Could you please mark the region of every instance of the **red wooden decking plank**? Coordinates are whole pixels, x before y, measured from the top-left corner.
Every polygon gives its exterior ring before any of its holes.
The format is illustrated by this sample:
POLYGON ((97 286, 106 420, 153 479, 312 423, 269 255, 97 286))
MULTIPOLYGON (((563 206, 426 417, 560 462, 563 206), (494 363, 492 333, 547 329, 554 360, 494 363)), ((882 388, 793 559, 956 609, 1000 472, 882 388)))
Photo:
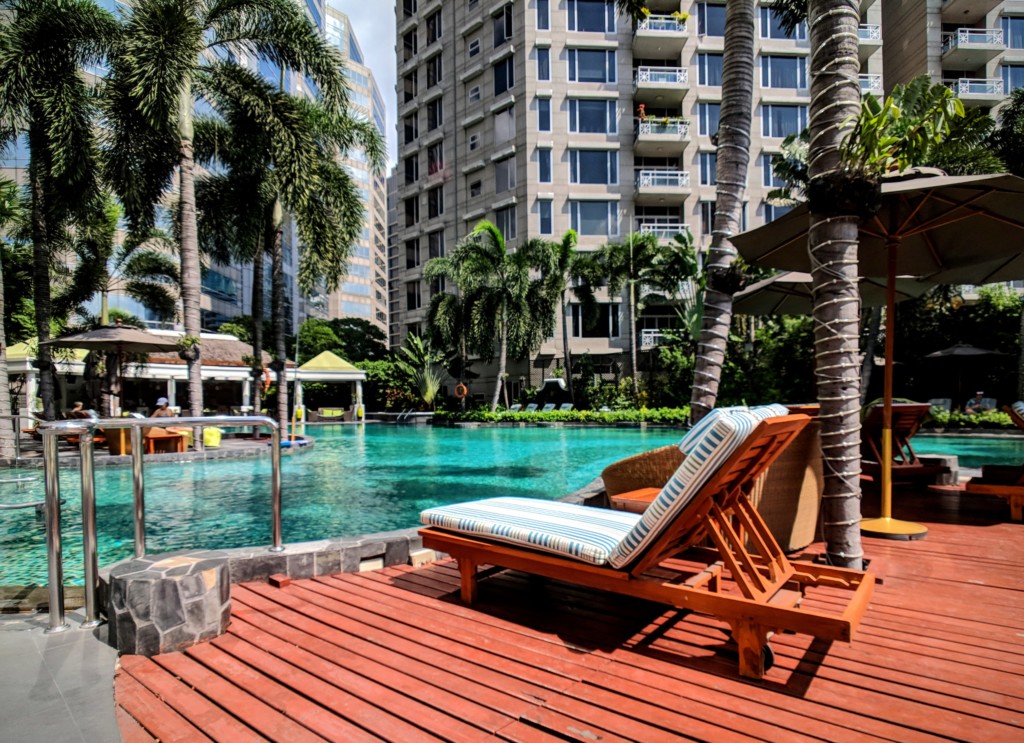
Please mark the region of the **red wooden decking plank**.
POLYGON ((199 693, 185 685, 177 678, 152 660, 139 656, 123 656, 120 662, 123 669, 171 708, 215 740, 230 743, 265 740, 260 735, 226 713, 199 693))
POLYGON ((498 738, 516 743, 564 743, 566 739, 564 736, 557 736, 542 730, 526 722, 516 720, 495 733, 498 738))
POLYGON ((191 723, 164 703, 129 674, 123 671, 117 674, 115 683, 116 693, 116 703, 128 714, 140 723, 148 733, 163 743, 199 743, 212 740, 191 723))
POLYGON ((332 705, 340 689, 350 697, 345 714, 385 739, 420 740, 439 740, 425 731, 445 731, 445 737, 451 740, 471 741, 480 739, 482 731, 462 721, 464 715, 475 711, 472 705, 451 694, 445 698, 453 706, 443 711, 430 706, 414 696, 401 693, 393 688, 405 684, 404 674, 379 665, 373 681, 343 666, 338 666, 249 625, 240 624, 229 637, 221 638, 220 643, 247 662, 297 688, 319 703, 332 705))
MULTIPOLYGON (((523 716, 523 720, 529 727, 553 736, 560 740, 572 740, 590 743, 597 741, 601 743, 626 743, 633 741, 644 740, 644 743, 655 743, 654 739, 625 738, 599 727, 589 720, 583 721, 568 715, 542 707, 538 707, 523 716)), ((531 741, 534 739, 526 735, 518 740, 531 741)), ((670 740, 677 741, 686 739, 676 736, 670 740)))
POLYGON ((288 624, 256 611, 241 607, 233 613, 233 618, 288 642, 333 663, 350 669, 370 679, 378 672, 378 666, 405 671, 410 676, 398 679, 395 688, 405 693, 444 708, 448 694, 456 694, 473 703, 474 707, 463 711, 466 718, 482 728, 493 730, 508 723, 508 718, 516 716, 530 704, 518 698, 479 684, 464 692, 460 687, 465 678, 444 669, 337 632, 298 614, 288 618, 288 624))
POLYGON ((277 740, 298 741, 320 741, 324 739, 272 708, 265 702, 209 670, 194 660, 182 654, 171 653, 157 656, 153 660, 210 699, 250 727, 269 738, 277 740))
POLYGON ((122 743, 157 743, 157 739, 153 738, 139 723, 120 706, 115 706, 115 717, 121 737, 122 743))
POLYGON ((344 696, 331 687, 332 702, 324 706, 320 686, 329 687, 316 679, 298 678, 286 668, 276 667, 270 668, 234 644, 229 636, 189 648, 187 654, 208 668, 266 702, 275 709, 309 730, 329 740, 374 741, 381 739, 337 714, 338 708, 344 708, 344 696))
MULTIPOLYGON (((533 669, 512 660, 488 653, 476 652, 457 643, 440 640, 431 645, 371 624, 359 623, 276 589, 264 589, 258 584, 245 584, 245 590, 301 613, 330 627, 364 640, 465 676, 500 691, 531 701, 544 698, 551 686, 534 683, 538 675, 542 676, 542 681, 551 683, 550 674, 533 674, 533 669)), ((247 596, 239 592, 240 600, 247 600, 247 596)), ((570 683, 564 680, 563 687, 570 683)))

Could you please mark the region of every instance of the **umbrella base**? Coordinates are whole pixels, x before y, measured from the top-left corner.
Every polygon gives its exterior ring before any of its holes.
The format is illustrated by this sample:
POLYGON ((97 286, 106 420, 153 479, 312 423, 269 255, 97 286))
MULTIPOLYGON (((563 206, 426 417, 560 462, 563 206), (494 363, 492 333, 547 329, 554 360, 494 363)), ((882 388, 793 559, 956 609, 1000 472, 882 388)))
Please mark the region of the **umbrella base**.
POLYGON ((889 539, 902 540, 916 540, 924 538, 928 532, 927 527, 916 523, 894 519, 890 517, 878 517, 880 518, 865 519, 861 521, 861 533, 867 536, 889 539))

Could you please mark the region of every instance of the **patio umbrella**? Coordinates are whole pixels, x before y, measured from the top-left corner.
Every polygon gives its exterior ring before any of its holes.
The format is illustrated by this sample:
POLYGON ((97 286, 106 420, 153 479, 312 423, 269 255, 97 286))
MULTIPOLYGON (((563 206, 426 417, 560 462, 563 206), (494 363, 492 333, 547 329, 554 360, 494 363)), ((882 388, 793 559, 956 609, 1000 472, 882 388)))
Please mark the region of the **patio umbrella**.
MULTIPOLYGON (((807 272, 786 271, 753 284, 734 295, 733 308, 734 314, 759 315, 779 314, 784 315, 810 315, 813 309, 812 276, 807 272)), ((858 284, 862 303, 868 306, 878 306, 886 304, 886 285, 884 279, 862 278, 858 284)), ((896 302, 920 296, 935 285, 931 282, 901 277, 896 279, 896 302)))
POLYGON ((176 339, 154 335, 140 329, 123 325, 119 323, 84 332, 56 338, 39 344, 52 347, 81 349, 116 354, 118 384, 120 389, 122 375, 121 371, 122 361, 125 354, 144 353, 178 350, 176 339))
POLYGON ((974 358, 982 356, 1006 356, 1010 354, 978 347, 964 343, 957 343, 952 346, 924 355, 925 359, 946 359, 956 363, 957 369, 957 381, 956 392, 958 401, 963 400, 962 377, 962 366, 961 362, 965 359, 974 358))
MULTIPOLYGON (((916 276, 937 283, 976 283, 977 276, 986 276, 988 281, 1024 278, 1024 261, 1020 260, 1020 240, 1024 235, 1024 179, 1009 175, 957 176, 936 176, 885 180, 881 187, 881 209, 860 226, 858 258, 861 276, 886 276, 887 295, 883 451, 891 448, 893 383, 892 376, 896 276, 916 276)), ((811 271, 807 237, 809 223, 807 206, 800 206, 773 222, 735 237, 733 243, 745 259, 755 264, 796 271, 811 271)), ((882 517, 862 522, 862 531, 877 536, 896 538, 920 538, 927 533, 925 526, 891 519, 891 461, 886 457, 882 464, 882 517)))

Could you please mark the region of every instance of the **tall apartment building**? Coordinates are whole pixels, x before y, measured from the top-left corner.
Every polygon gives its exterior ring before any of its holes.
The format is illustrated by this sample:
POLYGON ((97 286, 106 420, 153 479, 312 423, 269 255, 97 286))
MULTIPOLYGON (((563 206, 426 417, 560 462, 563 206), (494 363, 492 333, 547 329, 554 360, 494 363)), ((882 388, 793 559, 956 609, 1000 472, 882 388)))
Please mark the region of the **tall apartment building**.
MULTIPOLYGON (((363 234, 353 249, 348 273, 339 289, 329 294, 324 310, 327 317, 355 317, 371 321, 384 332, 388 332, 387 203, 387 188, 384 175, 373 173, 364 151, 358 149, 345 153, 344 163, 357 182, 365 209, 363 234)), ((337 6, 335 0, 329 0, 326 8, 325 27, 327 41, 338 48, 345 58, 353 115, 374 123, 383 138, 388 134, 385 104, 371 70, 366 66, 362 49, 348 18, 337 6)))
MULTIPOLYGON (((651 15, 635 26, 603 0, 399 0, 397 7, 398 181, 398 301, 392 304, 392 343, 423 330, 431 295, 442 288, 422 280, 423 263, 449 249, 483 218, 495 221, 512 247, 529 237, 557 238, 572 227, 585 251, 626 237, 631 230, 654 233, 666 241, 688 226, 698 244, 708 243, 714 214, 716 153, 713 137, 718 129, 725 18, 725 2, 648 1, 651 15)), ((787 135, 803 130, 807 123, 809 50, 805 28, 785 34, 768 2, 757 7, 755 104, 745 220, 751 228, 781 214, 763 199, 774 185, 769 161, 787 135)), ((574 355, 591 354, 599 370, 612 371, 628 354, 628 325, 623 297, 604 297, 597 322, 585 323, 577 304, 567 314, 574 355)), ((861 48, 862 88, 882 92, 881 1, 862 2, 861 48)), ((510 387, 535 384, 562 359, 560 326, 533 361, 510 364, 510 387)), ((649 314, 640 320, 645 349, 674 317, 649 314)))

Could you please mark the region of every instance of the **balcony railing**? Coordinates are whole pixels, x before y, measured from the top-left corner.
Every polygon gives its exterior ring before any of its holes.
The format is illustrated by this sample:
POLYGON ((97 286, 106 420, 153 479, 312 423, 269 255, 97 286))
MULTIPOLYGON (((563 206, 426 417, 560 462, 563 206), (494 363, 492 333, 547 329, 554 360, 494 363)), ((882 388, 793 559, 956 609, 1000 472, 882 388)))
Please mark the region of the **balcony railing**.
POLYGON ((638 136, 649 135, 677 135, 680 139, 684 139, 688 136, 689 130, 689 122, 681 118, 646 118, 636 122, 636 132, 638 136))
POLYGON ((640 349, 641 351, 654 349, 666 340, 666 336, 661 330, 655 329, 642 329, 640 333, 640 349))
POLYGON ((670 240, 674 239, 676 235, 687 232, 689 229, 688 225, 683 223, 640 223, 638 231, 642 234, 652 234, 656 236, 660 239, 670 240))
POLYGON ((649 15, 638 23, 636 30, 641 31, 663 32, 676 33, 686 31, 686 21, 670 15, 649 15))
POLYGON ((690 184, 690 174, 686 171, 675 169, 641 169, 636 172, 635 185, 637 189, 644 188, 688 188, 690 184))
POLYGON ((881 41, 881 29, 880 25, 874 24, 860 24, 858 28, 858 36, 861 41, 881 41))
POLYGON ((649 84, 662 84, 685 85, 688 81, 688 71, 686 68, 668 67, 652 67, 644 66, 636 69, 634 77, 634 81, 635 85, 649 84))
POLYGON ((881 93, 882 91, 882 76, 878 74, 861 74, 859 77, 860 85, 862 92, 881 93))
POLYGON ((980 95, 985 96, 1004 96, 1004 85, 1002 79, 964 78, 960 78, 955 80, 944 80, 943 83, 954 91, 959 96, 976 96, 980 95))
POLYGON ((981 44, 992 45, 1004 45, 1003 29, 978 29, 962 28, 953 33, 943 34, 943 40, 942 53, 944 54, 960 46, 981 44))

